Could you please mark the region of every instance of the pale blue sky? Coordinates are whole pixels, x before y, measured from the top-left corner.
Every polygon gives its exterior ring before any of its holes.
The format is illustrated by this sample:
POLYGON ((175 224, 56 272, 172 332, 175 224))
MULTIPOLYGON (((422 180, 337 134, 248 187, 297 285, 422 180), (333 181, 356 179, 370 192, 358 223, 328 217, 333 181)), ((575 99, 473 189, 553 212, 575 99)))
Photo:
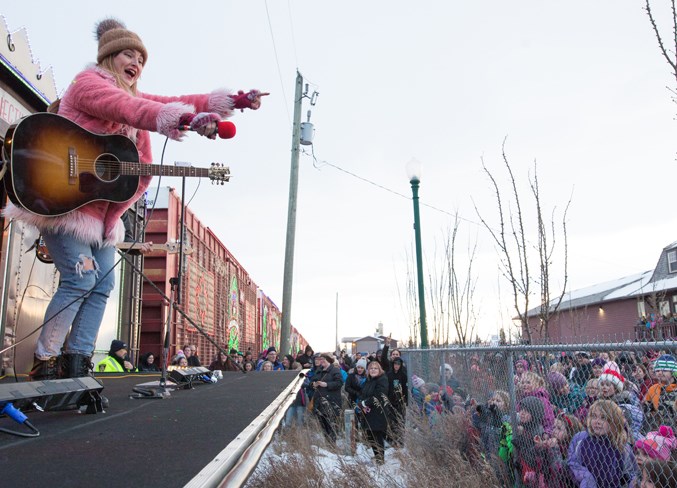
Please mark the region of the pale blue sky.
MULTIPOLYGON (((666 86, 675 87, 668 65, 662 59, 641 2, 611 0, 555 2, 536 1, 408 2, 227 1, 206 3, 117 1, 104 7, 85 1, 61 2, 61 11, 54 11, 54 1, 8 2, 0 10, 11 30, 27 27, 34 55, 44 67, 52 65, 60 92, 76 73, 95 58, 96 46, 92 33, 95 22, 108 14, 117 16, 142 37, 150 54, 140 85, 147 92, 167 94, 207 91, 223 86, 235 89, 258 88, 272 93, 260 111, 235 115, 239 135, 231 141, 207 141, 194 137, 168 146, 167 161, 188 160, 200 165, 223 160, 235 175, 225 187, 202 183, 190 206, 230 249, 260 287, 281 307, 295 68, 321 93, 311 116, 316 129, 314 156, 400 193, 410 195, 404 165, 413 156, 424 164, 421 201, 477 223, 473 199, 487 219, 495 221, 493 194, 481 167, 481 158, 502 180, 500 153, 503 138, 525 202, 528 198, 527 175, 537 160, 544 205, 561 208, 574 192, 568 221, 570 287, 577 288, 653 268, 662 247, 674 241, 675 108, 666 86)), ((409 329, 397 290, 397 279, 403 286, 405 253, 413 241, 411 202, 325 165, 317 170, 309 153, 301 157, 292 322, 319 350, 333 347, 336 293, 339 292, 339 336, 370 334, 380 320, 394 337, 405 338, 409 329)), ((497 274, 497 256, 485 230, 467 221, 461 227, 461 243, 477 238, 478 300, 483 338, 494 332, 510 315, 508 290, 497 274)), ((423 245, 429 257, 452 217, 424 206, 422 210, 423 245)), ((159 158, 162 139, 154 138, 155 156, 159 158)), ((180 187, 180 181, 165 179, 162 184, 180 187)))

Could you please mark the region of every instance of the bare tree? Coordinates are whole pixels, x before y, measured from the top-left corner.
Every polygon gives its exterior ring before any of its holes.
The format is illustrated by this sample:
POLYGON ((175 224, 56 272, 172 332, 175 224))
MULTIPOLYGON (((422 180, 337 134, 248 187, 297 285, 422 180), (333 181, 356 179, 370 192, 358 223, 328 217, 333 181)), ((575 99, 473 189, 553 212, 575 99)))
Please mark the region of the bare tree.
POLYGON ((473 272, 473 266, 476 253, 476 241, 468 244, 467 262, 459 265, 458 246, 458 236, 460 221, 458 213, 454 217, 453 227, 444 232, 442 256, 438 258, 436 250, 432 266, 428 265, 430 270, 427 289, 431 306, 432 340, 437 344, 443 344, 447 345, 453 342, 463 345, 469 344, 476 329, 477 323, 477 316, 474 304, 474 298, 477 280, 473 272), (452 331, 456 337, 452 342, 452 331), (458 273, 461 268, 466 273, 458 273))
POLYGON ((536 167, 534 165, 534 175, 528 179, 534 201, 536 224, 537 244, 531 244, 527 238, 523 208, 515 177, 505 151, 505 138, 502 145, 502 160, 509 177, 510 187, 507 198, 482 158, 482 167, 492 183, 497 205, 499 229, 495 230, 482 216, 475 204, 475 210, 481 221, 492 237, 499 253, 499 265, 502 276, 509 282, 512 290, 513 305, 522 333, 526 335, 526 339, 531 343, 535 331, 545 339, 549 338, 549 323, 558 310, 566 291, 568 275, 566 216, 571 200, 567 203, 562 219, 563 250, 564 258, 563 266, 564 278, 561 294, 552 300, 550 283, 552 279, 553 257, 556 247, 555 209, 549 223, 544 219, 536 167), (537 325, 533 326, 529 323, 529 306, 534 287, 538 287, 540 304, 537 325), (538 258, 538 278, 532 276, 530 265, 535 251, 538 258))
POLYGON ((400 282, 397 278, 396 272, 396 280, 399 298, 403 313, 409 326, 409 337, 407 343, 410 348, 416 347, 419 343, 419 338, 420 324, 418 314, 418 297, 416 281, 416 265, 411 253, 407 251, 405 255, 406 273, 404 287, 400 288, 400 282))
MULTIPOLYGON (((670 66, 675 80, 677 80, 677 12, 675 2, 675 0, 670 0, 671 12, 671 23, 672 31, 671 42, 674 43, 669 50, 666 47, 662 36, 659 29, 653 12, 649 0, 645 0, 645 5, 644 9, 647 13, 653 30, 658 42, 660 51, 662 55, 670 66)), ((674 97, 676 94, 674 90, 670 89, 674 97)))

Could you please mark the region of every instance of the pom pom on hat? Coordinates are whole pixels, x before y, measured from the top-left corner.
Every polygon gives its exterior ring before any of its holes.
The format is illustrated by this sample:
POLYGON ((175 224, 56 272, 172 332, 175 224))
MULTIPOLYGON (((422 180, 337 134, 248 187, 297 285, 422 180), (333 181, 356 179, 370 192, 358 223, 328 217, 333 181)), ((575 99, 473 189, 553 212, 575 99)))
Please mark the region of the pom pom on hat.
POLYGON ((617 391, 619 392, 623 390, 625 379, 619 372, 613 369, 606 368, 602 374, 599 378, 599 382, 608 382, 612 383, 617 391))
POLYGON ((412 375, 412 386, 415 388, 419 389, 423 386, 425 385, 425 381, 421 378, 416 375, 412 375))
POLYGON ((645 452, 650 458, 666 461, 671 458, 671 452, 673 449, 677 449, 677 440, 674 435, 673 429, 665 425, 661 425, 658 432, 654 431, 648 433, 645 439, 636 441, 635 447, 645 452))
POLYGON ((107 18, 96 24, 95 34, 98 45, 97 63, 100 63, 107 57, 127 49, 134 49, 142 53, 145 65, 148 58, 148 53, 140 37, 134 32, 127 30, 124 23, 114 18, 107 18))

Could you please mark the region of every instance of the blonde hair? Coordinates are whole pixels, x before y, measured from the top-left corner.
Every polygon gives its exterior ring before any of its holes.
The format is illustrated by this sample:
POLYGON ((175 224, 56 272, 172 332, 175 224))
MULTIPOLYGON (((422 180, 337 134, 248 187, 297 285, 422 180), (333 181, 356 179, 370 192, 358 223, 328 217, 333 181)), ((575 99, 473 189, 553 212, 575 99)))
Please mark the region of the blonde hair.
POLYGON ((538 374, 531 371, 526 371, 521 375, 520 382, 527 380, 531 381, 536 388, 545 388, 545 380, 538 374))
POLYGON ((135 81, 131 87, 126 84, 122 79, 115 69, 114 60, 115 56, 119 53, 115 53, 108 56, 103 59, 98 65, 99 67, 112 74, 116 81, 117 86, 128 93, 133 96, 137 96, 137 81, 135 81))
POLYGON ((367 372, 372 365, 373 364, 377 365, 380 372, 378 376, 381 376, 384 372, 384 371, 381 365, 378 361, 374 360, 375 361, 371 361, 367 366, 367 372))
POLYGON ((615 402, 608 400, 596 400, 589 409, 586 425, 589 434, 594 436, 591 426, 592 421, 590 416, 595 409, 600 413, 610 426, 608 437, 612 442, 615 447, 622 451, 628 439, 628 435, 625 425, 625 418, 621 409, 615 402))

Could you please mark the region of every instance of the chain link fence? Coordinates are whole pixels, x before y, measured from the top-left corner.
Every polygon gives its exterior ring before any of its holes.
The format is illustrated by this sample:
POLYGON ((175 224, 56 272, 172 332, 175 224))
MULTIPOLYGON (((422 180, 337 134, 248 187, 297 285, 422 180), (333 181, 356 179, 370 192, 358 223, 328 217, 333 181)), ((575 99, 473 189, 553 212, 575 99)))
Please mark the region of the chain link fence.
POLYGON ((639 487, 644 480, 656 487, 677 487, 677 440, 675 436, 677 416, 677 341, 452 348, 428 350, 402 350, 402 356, 407 367, 413 408, 433 425, 442 417, 452 415, 463 417, 468 436, 474 441, 505 486, 548 487, 596 486, 601 487, 639 487))

